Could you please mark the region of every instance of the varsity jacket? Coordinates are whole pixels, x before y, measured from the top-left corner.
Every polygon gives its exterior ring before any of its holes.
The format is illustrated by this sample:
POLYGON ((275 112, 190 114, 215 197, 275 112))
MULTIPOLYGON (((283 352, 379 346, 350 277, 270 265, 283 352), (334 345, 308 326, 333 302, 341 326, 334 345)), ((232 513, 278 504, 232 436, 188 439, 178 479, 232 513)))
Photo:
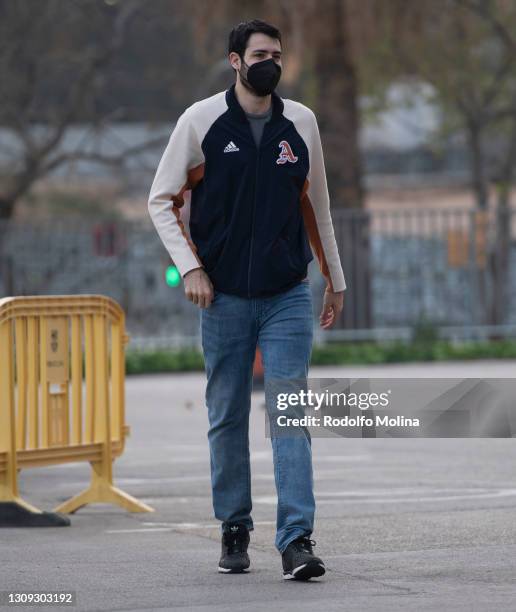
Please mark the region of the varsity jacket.
POLYGON ((265 124, 260 147, 256 146, 249 121, 239 103, 233 85, 229 89, 197 102, 186 109, 177 121, 157 169, 148 197, 148 210, 158 234, 182 277, 193 268, 203 267, 216 290, 248 298, 274 295, 292 287, 306 277, 308 264, 315 254, 328 289, 341 292, 346 286, 333 229, 321 142, 316 117, 308 107, 296 101, 281 98, 276 92, 272 93, 273 112, 270 120, 265 124), (190 196, 190 213, 187 227, 180 213, 188 191, 190 196))

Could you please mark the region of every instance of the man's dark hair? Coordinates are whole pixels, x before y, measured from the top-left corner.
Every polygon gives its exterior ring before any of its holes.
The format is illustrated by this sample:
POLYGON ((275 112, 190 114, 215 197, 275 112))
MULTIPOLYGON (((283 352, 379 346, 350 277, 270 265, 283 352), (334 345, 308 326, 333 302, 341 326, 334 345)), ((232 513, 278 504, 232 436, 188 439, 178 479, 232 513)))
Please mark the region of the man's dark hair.
POLYGON ((243 59, 246 47, 250 36, 255 33, 262 33, 272 38, 278 39, 281 45, 281 33, 277 28, 261 20, 255 19, 250 21, 241 23, 232 29, 229 35, 228 53, 235 52, 243 59))

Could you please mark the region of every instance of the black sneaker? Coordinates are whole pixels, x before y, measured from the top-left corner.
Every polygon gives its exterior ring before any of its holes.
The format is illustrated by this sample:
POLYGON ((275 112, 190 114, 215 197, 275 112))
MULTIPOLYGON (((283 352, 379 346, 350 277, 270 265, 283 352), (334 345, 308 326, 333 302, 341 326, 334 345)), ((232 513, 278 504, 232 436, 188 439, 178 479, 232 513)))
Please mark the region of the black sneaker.
POLYGON ((283 574, 283 578, 287 580, 292 579, 305 580, 325 574, 325 567, 323 561, 318 557, 314 556, 312 547, 317 543, 306 536, 300 536, 289 544, 282 554, 283 574))
POLYGON ((250 540, 249 532, 246 526, 240 523, 236 524, 231 524, 226 526, 222 535, 222 551, 219 563, 218 571, 222 573, 241 573, 249 569, 250 561, 247 550, 250 540))

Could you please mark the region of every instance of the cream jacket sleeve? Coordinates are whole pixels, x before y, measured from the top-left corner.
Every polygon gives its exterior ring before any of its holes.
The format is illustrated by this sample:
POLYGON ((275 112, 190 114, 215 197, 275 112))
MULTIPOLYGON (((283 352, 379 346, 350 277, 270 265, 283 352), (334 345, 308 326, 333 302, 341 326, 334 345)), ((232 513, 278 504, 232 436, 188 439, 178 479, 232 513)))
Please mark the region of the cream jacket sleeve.
POLYGON ((184 192, 193 188, 202 179, 204 171, 204 156, 192 121, 191 110, 187 109, 178 119, 159 164, 150 191, 148 202, 148 210, 154 225, 164 245, 183 278, 188 271, 204 266, 198 256, 196 247, 187 234, 179 210, 184 204, 184 192))

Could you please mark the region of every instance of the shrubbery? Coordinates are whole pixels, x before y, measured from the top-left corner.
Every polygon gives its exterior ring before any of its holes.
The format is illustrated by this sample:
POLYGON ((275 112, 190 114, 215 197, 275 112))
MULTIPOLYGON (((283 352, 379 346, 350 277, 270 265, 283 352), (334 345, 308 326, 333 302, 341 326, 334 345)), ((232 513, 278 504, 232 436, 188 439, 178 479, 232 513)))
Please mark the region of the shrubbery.
MULTIPOLYGON (((468 342, 457 344, 416 334, 410 343, 398 341, 379 343, 372 342, 334 343, 313 346, 311 365, 367 364, 421 361, 431 361, 516 358, 516 341, 508 340, 501 340, 489 342, 468 342)), ((126 358, 126 374, 204 370, 204 361, 201 351, 191 348, 172 351, 161 351, 145 352, 128 350, 126 358)))

